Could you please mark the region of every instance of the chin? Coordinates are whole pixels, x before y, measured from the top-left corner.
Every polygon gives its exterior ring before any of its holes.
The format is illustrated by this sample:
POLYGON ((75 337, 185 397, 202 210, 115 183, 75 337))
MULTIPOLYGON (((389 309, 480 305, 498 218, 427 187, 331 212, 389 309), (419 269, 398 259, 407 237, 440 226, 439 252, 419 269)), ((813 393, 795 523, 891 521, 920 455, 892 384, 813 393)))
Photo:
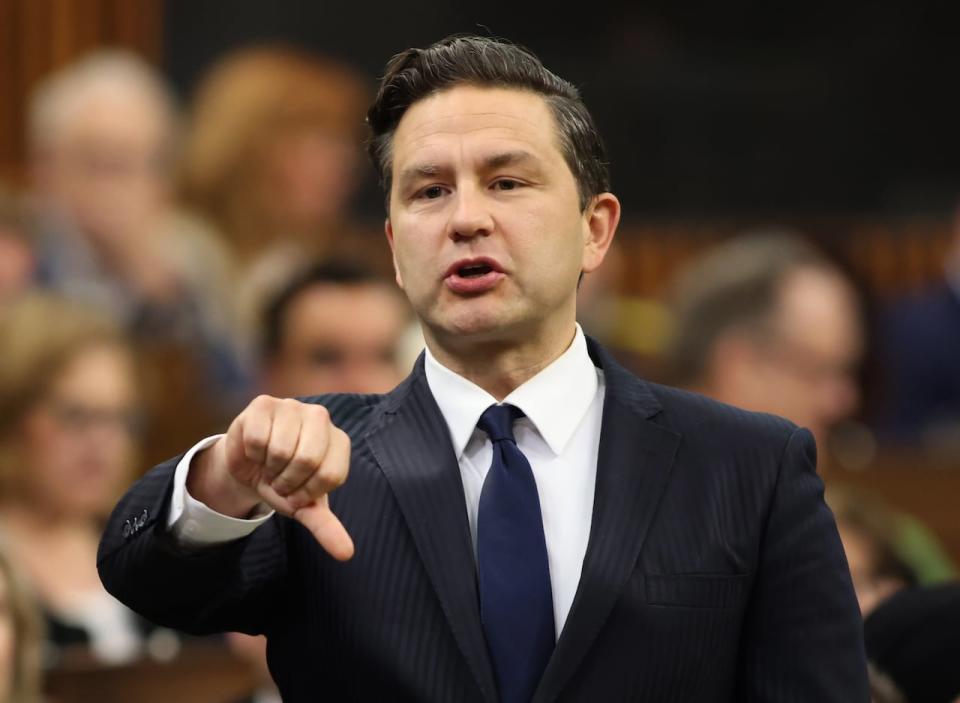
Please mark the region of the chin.
POLYGON ((498 319, 494 320, 479 320, 475 319, 468 321, 455 321, 441 326, 443 336, 454 344, 468 342, 472 345, 483 343, 514 340, 524 338, 529 339, 530 335, 524 334, 522 325, 498 319))

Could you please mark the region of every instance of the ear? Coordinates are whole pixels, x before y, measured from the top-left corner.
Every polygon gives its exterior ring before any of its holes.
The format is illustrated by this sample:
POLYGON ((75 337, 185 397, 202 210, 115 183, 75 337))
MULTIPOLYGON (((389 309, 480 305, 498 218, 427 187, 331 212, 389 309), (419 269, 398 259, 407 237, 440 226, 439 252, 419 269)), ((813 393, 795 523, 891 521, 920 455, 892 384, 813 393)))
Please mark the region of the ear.
POLYGON ((603 261, 612 242, 620 219, 621 207, 618 199, 611 193, 602 193, 595 197, 584 214, 586 234, 582 263, 582 270, 588 273, 597 269, 603 261))
POLYGON ((394 235, 390 218, 388 216, 385 220, 385 232, 392 255, 392 260, 395 273, 395 279, 398 285, 403 290, 404 286, 397 261, 394 239, 394 235))

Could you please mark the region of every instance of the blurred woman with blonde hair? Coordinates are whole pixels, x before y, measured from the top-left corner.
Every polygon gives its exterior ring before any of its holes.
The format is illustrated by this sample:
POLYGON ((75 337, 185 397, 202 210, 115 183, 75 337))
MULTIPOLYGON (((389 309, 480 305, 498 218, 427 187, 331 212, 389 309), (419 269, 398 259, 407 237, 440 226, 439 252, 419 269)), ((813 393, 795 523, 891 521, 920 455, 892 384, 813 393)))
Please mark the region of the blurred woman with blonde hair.
POLYGON ((29 293, 7 305, 0 313, 0 470, 0 528, 8 536, 11 553, 35 592, 46 617, 52 656, 69 644, 85 645, 101 661, 120 662, 138 656, 144 639, 140 620, 103 590, 95 567, 100 528, 115 498, 133 478, 139 402, 133 354, 116 324, 95 311, 49 294, 29 293))
POLYGON ((320 254, 334 229, 342 224, 357 182, 367 96, 363 82, 351 69, 330 60, 285 47, 254 47, 236 52, 215 65, 202 83, 195 97, 183 160, 182 189, 185 200, 224 233, 243 261, 280 240, 296 241, 320 254))
POLYGON ((236 51, 215 64, 201 83, 194 97, 181 164, 180 189, 183 203, 223 239, 235 257, 233 280, 235 314, 246 362, 251 365, 256 323, 263 303, 308 261, 330 256, 339 244, 351 248, 355 233, 348 221, 349 204, 358 187, 368 92, 360 76, 343 64, 299 50, 281 46, 257 46, 236 51))

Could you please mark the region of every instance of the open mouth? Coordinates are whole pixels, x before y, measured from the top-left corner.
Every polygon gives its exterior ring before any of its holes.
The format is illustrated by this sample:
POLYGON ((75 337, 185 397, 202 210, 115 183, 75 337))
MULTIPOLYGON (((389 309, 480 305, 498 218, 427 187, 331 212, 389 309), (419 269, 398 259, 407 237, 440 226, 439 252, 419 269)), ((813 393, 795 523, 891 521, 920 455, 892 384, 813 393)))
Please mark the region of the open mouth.
POLYGON ((489 265, 481 263, 477 264, 473 264, 460 267, 457 270, 457 275, 463 278, 476 278, 491 272, 494 269, 489 265))
POLYGON ((470 259, 464 259, 454 264, 449 268, 445 277, 445 284, 453 292, 460 295, 475 295, 483 293, 496 287, 505 275, 496 260, 478 257, 470 259))

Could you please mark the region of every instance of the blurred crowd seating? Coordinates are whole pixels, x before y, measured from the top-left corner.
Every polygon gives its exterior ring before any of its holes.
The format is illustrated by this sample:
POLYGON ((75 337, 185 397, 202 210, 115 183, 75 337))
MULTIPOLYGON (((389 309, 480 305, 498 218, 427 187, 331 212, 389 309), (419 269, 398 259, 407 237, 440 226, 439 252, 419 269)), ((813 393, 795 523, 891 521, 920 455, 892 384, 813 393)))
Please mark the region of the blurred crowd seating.
POLYGON ((784 216, 775 220, 751 218, 686 221, 681 219, 638 223, 624 220, 618 236, 626 259, 630 263, 619 282, 623 294, 641 297, 657 297, 666 289, 678 269, 698 253, 719 242, 749 230, 786 225, 803 233, 839 258, 852 272, 873 297, 879 300, 916 291, 942 277, 946 258, 953 238, 953 224, 949 216, 883 217, 869 214, 858 216, 838 216, 818 218, 784 216))
MULTIPOLYGON (((0 365, 10 363, 29 326, 13 321, 32 305, 40 332, 66 332, 59 315, 72 315, 136 361, 121 373, 133 388, 119 402, 107 392, 102 406, 80 409, 57 404, 69 385, 74 353, 54 355, 28 388, 19 386, 1 403, 0 528, 13 543, 8 551, 32 585, 47 622, 46 685, 53 703, 124 700, 233 703, 255 693, 270 695, 261 645, 241 639, 206 641, 175 638, 108 605, 107 609, 143 639, 119 660, 98 655, 91 636, 58 641, 57 600, 43 585, 59 581, 55 568, 39 574, 25 548, 79 550, 92 561, 96 533, 118 488, 105 479, 85 496, 46 490, 42 481, 62 471, 124 473, 124 481, 224 427, 237 408, 256 393, 383 392, 405 374, 422 343, 393 285, 380 211, 355 213, 350 205, 362 179, 361 120, 369 77, 322 57, 271 45, 229 55, 209 73, 190 106, 181 111, 154 70, 133 55, 110 53, 70 64, 69 54, 52 63, 93 73, 98 66, 117 67, 140 88, 110 93, 110 112, 149 95, 146 122, 163 112, 158 136, 111 141, 119 132, 108 125, 104 133, 80 116, 87 99, 76 99, 87 84, 71 73, 72 97, 49 101, 45 112, 70 104, 55 120, 61 129, 85 124, 84 139, 65 150, 29 117, 0 110, 0 127, 23 130, 22 150, 1 144, 22 163, 2 165, 9 182, 0 185, 0 315, 5 321, 0 365), (110 429, 115 454, 54 466, 55 451, 104 438, 110 429), (66 512, 73 520, 69 538, 54 530, 66 512), (49 530, 49 543, 34 543, 40 525, 49 530), (317 311, 335 303, 338 315, 321 316, 317 311), (23 483, 24 466, 41 478, 23 483), (142 195, 141 209, 127 207, 142 195)), ((887 307, 938 285, 959 235, 950 215, 887 218, 875 215, 853 216, 646 220, 627 218, 606 268, 585 282, 580 304, 585 328, 611 345, 625 363, 658 381, 664 372, 663 355, 673 327, 669 295, 684 268, 745 232, 785 226, 802 234, 852 285, 863 305, 865 358, 854 378, 861 407, 824 430, 819 463, 827 484, 868 495, 890 513, 915 519, 946 552, 944 563, 960 563, 960 524, 955 505, 960 486, 960 445, 886 432, 885 407, 895 400, 881 347, 887 307)), ((38 26, 53 16, 33 8, 17 19, 22 25, 38 26)), ((125 10, 97 1, 100 16, 126 17, 125 10)), ((38 334, 31 355, 39 358, 54 348, 38 334)), ((106 596, 80 574, 80 588, 96 599, 106 596)), ((64 80, 65 72, 37 83, 38 94, 64 80)), ((137 35, 139 25, 119 23, 118 34, 137 35)), ((18 44, 25 56, 38 40, 27 37, 18 44)), ((43 78, 39 65, 21 75, 43 78)))

